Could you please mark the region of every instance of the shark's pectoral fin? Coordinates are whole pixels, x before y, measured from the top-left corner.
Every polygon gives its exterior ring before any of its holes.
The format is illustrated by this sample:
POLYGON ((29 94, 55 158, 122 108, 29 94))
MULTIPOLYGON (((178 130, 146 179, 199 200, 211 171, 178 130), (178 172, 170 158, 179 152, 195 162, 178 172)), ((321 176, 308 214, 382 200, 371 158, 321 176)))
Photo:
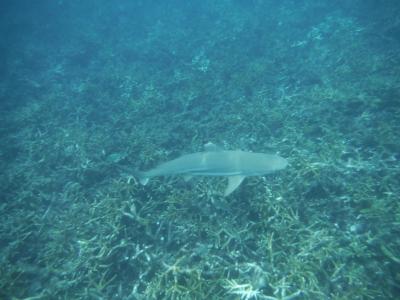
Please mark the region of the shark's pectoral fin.
POLYGON ((237 176, 232 176, 228 177, 228 185, 224 193, 224 196, 227 196, 231 194, 242 182, 245 177, 246 176, 239 175, 235 175, 237 176))

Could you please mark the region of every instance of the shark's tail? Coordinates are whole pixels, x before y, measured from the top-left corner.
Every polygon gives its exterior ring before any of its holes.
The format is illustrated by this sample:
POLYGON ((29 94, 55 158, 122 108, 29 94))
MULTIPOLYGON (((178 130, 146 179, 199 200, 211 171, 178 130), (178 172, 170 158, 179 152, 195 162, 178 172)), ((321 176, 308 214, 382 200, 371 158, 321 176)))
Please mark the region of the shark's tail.
POLYGON ((138 181, 141 183, 139 184, 145 185, 147 184, 150 178, 146 173, 147 172, 142 172, 138 170, 133 170, 132 172, 132 168, 123 166, 119 166, 123 173, 123 175, 129 178, 129 181, 134 178, 136 183, 138 181))
POLYGON ((136 170, 136 171, 133 172, 133 176, 139 180, 140 184, 145 185, 147 184, 150 178, 148 176, 147 177, 145 172, 141 172, 136 170))

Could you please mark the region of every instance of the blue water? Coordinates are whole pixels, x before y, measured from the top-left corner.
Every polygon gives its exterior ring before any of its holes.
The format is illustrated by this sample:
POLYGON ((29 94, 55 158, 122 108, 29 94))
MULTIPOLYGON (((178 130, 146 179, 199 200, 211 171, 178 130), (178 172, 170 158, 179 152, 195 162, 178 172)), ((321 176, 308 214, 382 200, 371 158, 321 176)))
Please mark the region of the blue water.
POLYGON ((0 299, 396 299, 400 298, 399 182, 400 136, 400 3, 396 1, 227 0, 219 1, 103 1, 3 1, 0 6, 0 214, 0 299), (271 153, 284 157, 290 162, 286 169, 268 176, 247 178, 229 197, 223 197, 225 178, 198 178, 186 181, 179 177, 158 177, 143 187, 133 175, 185 154, 201 151, 209 141, 224 149, 271 153))

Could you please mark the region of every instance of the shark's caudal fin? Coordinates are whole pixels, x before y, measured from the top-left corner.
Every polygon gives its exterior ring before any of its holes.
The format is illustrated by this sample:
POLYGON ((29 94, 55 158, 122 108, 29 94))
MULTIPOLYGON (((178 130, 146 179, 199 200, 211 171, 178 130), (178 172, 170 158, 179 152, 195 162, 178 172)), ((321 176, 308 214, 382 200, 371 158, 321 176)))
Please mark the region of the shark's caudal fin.
POLYGON ((149 179, 148 177, 141 177, 143 178, 139 178, 139 182, 143 185, 146 185, 148 183, 149 179))
POLYGON ((139 180, 140 184, 145 185, 148 183, 149 179, 150 178, 146 176, 144 172, 136 171, 134 171, 133 174, 133 176, 139 180))

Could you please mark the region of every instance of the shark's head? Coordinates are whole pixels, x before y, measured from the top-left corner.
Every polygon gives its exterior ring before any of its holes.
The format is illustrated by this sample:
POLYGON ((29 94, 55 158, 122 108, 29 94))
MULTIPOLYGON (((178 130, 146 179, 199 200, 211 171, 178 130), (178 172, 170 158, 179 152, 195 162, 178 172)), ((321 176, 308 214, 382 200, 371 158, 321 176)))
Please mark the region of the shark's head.
POLYGON ((287 160, 277 155, 272 154, 258 153, 241 152, 241 161, 242 165, 241 166, 242 174, 246 176, 258 176, 267 174, 272 173, 276 171, 284 169, 288 164, 287 160))
POLYGON ((260 167, 267 173, 268 173, 284 169, 288 166, 288 161, 284 158, 277 155, 274 155, 264 154, 262 160, 260 160, 260 167))

